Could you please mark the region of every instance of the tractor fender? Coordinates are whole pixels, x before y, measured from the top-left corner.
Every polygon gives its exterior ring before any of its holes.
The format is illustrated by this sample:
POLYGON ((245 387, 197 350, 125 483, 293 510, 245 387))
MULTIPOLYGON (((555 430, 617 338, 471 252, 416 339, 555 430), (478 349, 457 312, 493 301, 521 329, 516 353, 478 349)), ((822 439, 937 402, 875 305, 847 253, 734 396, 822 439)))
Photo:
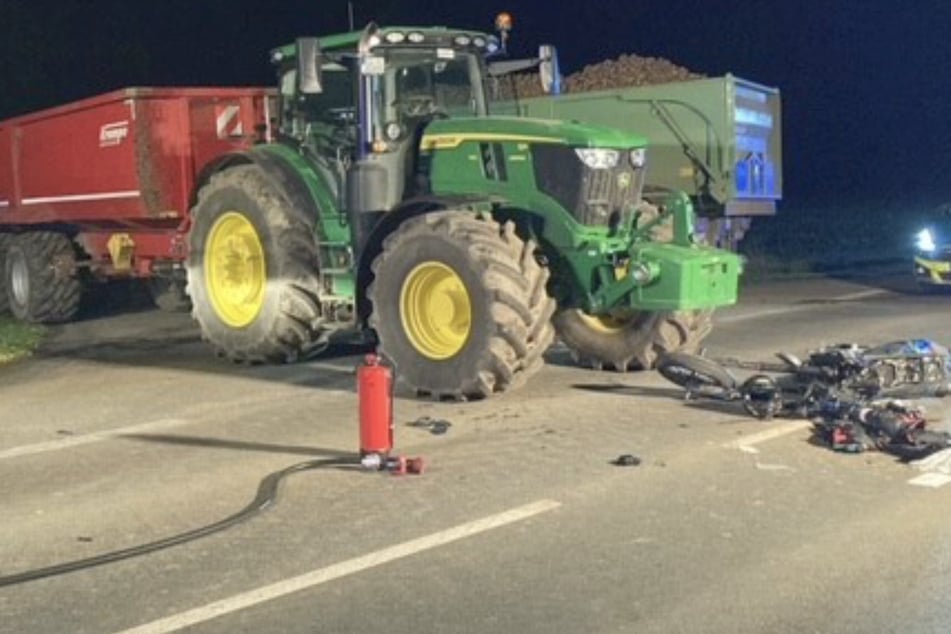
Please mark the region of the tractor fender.
POLYGON ((276 191, 280 192, 292 207, 306 211, 309 216, 317 220, 319 227, 320 209, 300 172, 301 166, 294 166, 275 152, 252 150, 228 153, 214 159, 201 170, 192 193, 191 206, 195 204, 199 190, 208 183, 213 175, 229 168, 239 165, 253 164, 259 167, 272 182, 276 191))
POLYGON ((372 263, 382 251, 384 240, 404 222, 410 218, 440 210, 456 208, 464 209, 495 204, 499 201, 480 196, 423 196, 409 199, 382 215, 380 220, 372 229, 359 255, 356 283, 357 293, 357 309, 360 322, 365 324, 371 309, 365 292, 373 278, 372 263))

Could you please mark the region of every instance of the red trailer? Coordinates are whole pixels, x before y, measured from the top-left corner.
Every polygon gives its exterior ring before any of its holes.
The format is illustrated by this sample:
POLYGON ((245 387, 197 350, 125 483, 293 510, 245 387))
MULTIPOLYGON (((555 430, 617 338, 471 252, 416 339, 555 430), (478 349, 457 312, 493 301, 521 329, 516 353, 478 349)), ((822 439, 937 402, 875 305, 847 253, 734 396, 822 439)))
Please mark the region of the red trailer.
POLYGON ((98 278, 127 277, 155 278, 157 287, 181 293, 189 214, 203 172, 225 154, 268 139, 274 92, 266 88, 129 88, 0 122, 0 255, 6 253, 0 272, 0 312, 7 307, 19 318, 30 321, 60 321, 74 316, 81 290, 78 272, 98 278))

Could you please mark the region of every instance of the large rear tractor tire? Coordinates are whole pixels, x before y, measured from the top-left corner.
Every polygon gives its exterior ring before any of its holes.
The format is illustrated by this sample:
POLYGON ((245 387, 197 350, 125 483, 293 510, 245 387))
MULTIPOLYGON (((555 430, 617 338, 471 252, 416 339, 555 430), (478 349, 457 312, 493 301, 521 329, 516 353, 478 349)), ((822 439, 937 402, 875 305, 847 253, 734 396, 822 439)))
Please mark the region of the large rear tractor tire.
POLYGON ((192 226, 189 234, 188 291, 192 304, 192 315, 199 323, 203 337, 214 346, 219 355, 244 363, 271 362, 291 362, 318 352, 327 346, 328 333, 323 320, 319 299, 318 254, 314 231, 315 220, 290 204, 261 169, 252 165, 240 165, 214 175, 208 184, 200 190, 197 203, 192 212, 192 226))
POLYGON ((462 211, 441 211, 408 220, 385 240, 382 253, 373 261, 374 280, 367 291, 373 308, 369 323, 376 331, 382 352, 395 363, 397 377, 414 392, 442 399, 480 399, 518 386, 543 366, 543 354, 554 337, 550 320, 556 304, 545 291, 549 272, 535 260, 535 243, 519 238, 512 223, 501 225, 490 218, 481 218, 462 211))
POLYGON ((696 353, 702 341, 712 329, 712 311, 690 311, 638 312, 620 317, 593 316, 576 309, 559 311, 554 320, 555 328, 563 343, 568 347, 579 364, 599 370, 610 369, 619 371, 652 369, 660 356, 672 352, 696 353))
POLYGON ((3 283, 6 299, 10 312, 19 320, 31 323, 59 323, 71 320, 78 311, 82 294, 82 283, 76 276, 76 253, 70 238, 60 233, 48 231, 34 231, 8 237, 5 241, 5 256, 3 260, 3 283))

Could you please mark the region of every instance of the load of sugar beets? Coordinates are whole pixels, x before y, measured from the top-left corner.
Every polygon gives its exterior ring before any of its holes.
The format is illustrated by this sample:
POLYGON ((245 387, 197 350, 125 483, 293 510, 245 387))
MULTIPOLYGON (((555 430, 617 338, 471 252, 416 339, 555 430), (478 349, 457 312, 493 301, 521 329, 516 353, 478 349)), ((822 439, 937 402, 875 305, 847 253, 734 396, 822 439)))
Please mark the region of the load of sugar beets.
MULTIPOLYGON (((578 93, 613 89, 636 86, 643 86, 698 79, 706 77, 663 58, 639 56, 635 54, 624 54, 619 57, 588 65, 581 70, 564 77, 562 83, 562 93, 578 93)), ((501 82, 499 98, 505 100, 517 95, 518 99, 544 96, 541 82, 536 73, 521 73, 508 80, 501 82)))

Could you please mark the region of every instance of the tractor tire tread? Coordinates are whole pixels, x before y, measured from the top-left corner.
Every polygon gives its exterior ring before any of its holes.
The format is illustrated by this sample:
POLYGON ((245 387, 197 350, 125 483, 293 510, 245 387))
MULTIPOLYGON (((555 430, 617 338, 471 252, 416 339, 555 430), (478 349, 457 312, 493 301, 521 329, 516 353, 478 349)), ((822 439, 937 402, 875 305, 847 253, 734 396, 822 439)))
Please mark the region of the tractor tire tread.
POLYGON ((228 188, 238 188, 254 200, 265 216, 264 220, 268 227, 276 233, 275 240, 280 252, 270 254, 275 258, 280 258, 283 272, 281 279, 269 279, 267 284, 277 286, 277 314, 264 332, 253 341, 244 340, 228 332, 219 332, 220 328, 206 313, 210 308, 198 305, 191 281, 187 287, 193 303, 192 315, 201 327, 204 339, 214 346, 218 355, 242 364, 275 363, 290 363, 321 352, 329 343, 330 330, 326 326, 320 301, 317 243, 312 238, 315 218, 309 218, 305 212, 287 203, 256 165, 239 165, 215 174, 199 192, 193 214, 199 214, 203 205, 215 192, 228 188))
MULTIPOLYGON (((480 399, 504 391, 521 383, 542 366, 544 353, 552 339, 550 316, 554 310, 554 301, 544 290, 550 273, 533 258, 525 258, 525 253, 532 254, 536 248, 534 241, 521 239, 515 232, 515 226, 510 222, 501 224, 491 218, 458 211, 437 211, 407 221, 384 240, 384 251, 372 264, 373 274, 378 274, 387 261, 389 254, 398 252, 406 242, 428 232, 443 235, 464 247, 470 261, 474 263, 491 296, 489 312, 494 322, 494 331, 489 339, 487 359, 464 384, 434 393, 425 386, 413 384, 404 377, 411 390, 441 399, 480 399)), ((375 310, 370 317, 370 325, 376 329, 379 325, 379 311, 375 310)), ((373 300, 378 291, 375 280, 368 289, 368 296, 373 300)))
MULTIPOLYGON (((15 246, 21 249, 27 261, 27 268, 31 276, 29 287, 31 295, 27 306, 17 310, 10 300, 10 308, 19 319, 33 323, 61 323, 73 319, 79 311, 83 287, 75 272, 76 251, 71 239, 67 235, 54 231, 32 231, 12 236, 7 242, 7 249, 15 246)), ((4 272, 7 265, 4 257, 4 272)))

